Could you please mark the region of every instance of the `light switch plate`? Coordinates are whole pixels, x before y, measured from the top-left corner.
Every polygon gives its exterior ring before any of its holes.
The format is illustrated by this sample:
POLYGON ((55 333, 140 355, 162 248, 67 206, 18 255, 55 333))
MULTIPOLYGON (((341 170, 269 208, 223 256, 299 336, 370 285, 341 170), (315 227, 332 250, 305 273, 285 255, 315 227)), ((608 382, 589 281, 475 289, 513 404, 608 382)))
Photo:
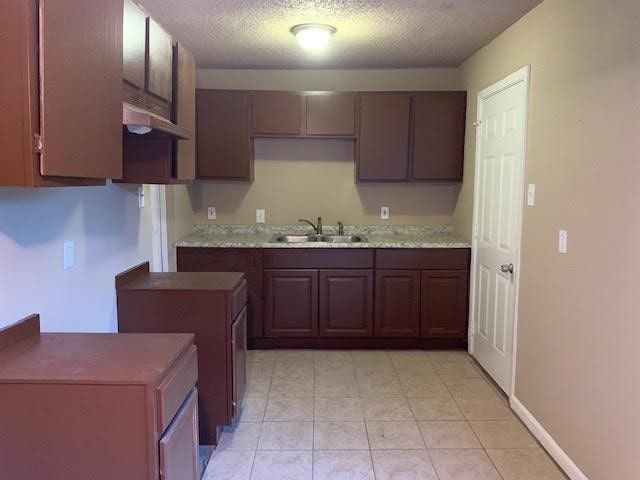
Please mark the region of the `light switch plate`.
POLYGON ((265 209, 256 209, 256 223, 261 224, 265 223, 266 219, 266 214, 265 209))
POLYGON ((390 208, 387 206, 382 206, 380 212, 380 219, 387 220, 389 219, 390 215, 390 208))
POLYGON ((74 266, 74 241, 65 241, 63 248, 63 269, 67 270, 74 266))
POLYGON ((139 209, 144 208, 145 204, 145 199, 144 188, 143 186, 139 186, 138 189, 138 197, 139 209))
POLYGON ((216 208, 212 206, 210 208, 209 206, 207 211, 208 215, 208 219, 211 220, 215 220, 217 217, 216 208))
POLYGON ((530 206, 534 206, 535 204, 536 185, 534 184, 529 184, 528 186, 527 199, 527 205, 530 206))
POLYGON ((559 253, 566 254, 568 251, 568 232, 565 230, 560 229, 562 230, 559 230, 558 243, 558 249, 559 253))

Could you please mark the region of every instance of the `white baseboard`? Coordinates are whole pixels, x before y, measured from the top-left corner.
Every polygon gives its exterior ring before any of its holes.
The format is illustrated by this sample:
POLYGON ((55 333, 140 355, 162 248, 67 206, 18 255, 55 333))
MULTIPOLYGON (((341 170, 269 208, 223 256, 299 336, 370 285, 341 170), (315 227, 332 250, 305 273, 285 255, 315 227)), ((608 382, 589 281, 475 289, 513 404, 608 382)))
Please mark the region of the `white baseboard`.
POLYGON ((588 478, 556 442, 552 437, 518 399, 515 395, 511 395, 510 402, 511 407, 527 427, 551 456, 564 471, 568 475, 571 480, 588 480, 588 478))

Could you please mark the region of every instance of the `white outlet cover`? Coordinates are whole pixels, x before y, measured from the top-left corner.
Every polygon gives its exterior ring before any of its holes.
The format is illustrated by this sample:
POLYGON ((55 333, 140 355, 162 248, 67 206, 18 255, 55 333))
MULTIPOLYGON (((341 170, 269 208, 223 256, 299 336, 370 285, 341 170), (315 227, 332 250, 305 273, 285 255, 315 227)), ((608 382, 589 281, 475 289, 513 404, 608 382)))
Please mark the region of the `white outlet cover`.
POLYGON ((63 248, 63 268, 66 270, 72 268, 74 265, 74 241, 65 241, 63 248))
POLYGON ((558 249, 559 253, 565 254, 568 253, 568 232, 565 230, 560 229, 562 230, 559 230, 558 241, 558 249))
POLYGON ((216 208, 212 206, 210 207, 208 207, 207 211, 209 221, 210 220, 214 220, 218 217, 217 216, 216 208))
POLYGON ((265 223, 266 219, 266 213, 265 209, 256 209, 256 223, 261 224, 265 223))
POLYGON ((389 219, 390 215, 390 208, 387 206, 382 206, 380 212, 380 218, 384 220, 389 219))
POLYGON ((533 206, 535 205, 536 185, 534 184, 530 184, 528 185, 527 198, 527 205, 529 206, 533 206))

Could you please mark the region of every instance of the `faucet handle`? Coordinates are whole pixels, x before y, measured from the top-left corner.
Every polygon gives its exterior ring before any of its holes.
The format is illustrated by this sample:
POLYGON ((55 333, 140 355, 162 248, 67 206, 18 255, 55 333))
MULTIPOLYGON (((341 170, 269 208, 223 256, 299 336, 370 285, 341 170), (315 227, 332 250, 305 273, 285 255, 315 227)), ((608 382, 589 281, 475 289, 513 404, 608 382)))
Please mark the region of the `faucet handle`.
POLYGON ((337 221, 338 229, 338 235, 343 235, 344 233, 344 226, 342 221, 337 221))

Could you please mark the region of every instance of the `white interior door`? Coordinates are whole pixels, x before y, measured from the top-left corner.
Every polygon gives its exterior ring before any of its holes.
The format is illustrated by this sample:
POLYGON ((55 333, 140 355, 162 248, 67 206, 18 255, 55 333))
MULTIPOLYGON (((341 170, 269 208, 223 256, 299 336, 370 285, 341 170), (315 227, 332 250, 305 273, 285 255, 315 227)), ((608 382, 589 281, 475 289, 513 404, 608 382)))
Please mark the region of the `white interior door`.
POLYGON ((505 392, 511 394, 513 379, 514 340, 522 211, 523 204, 524 160, 526 132, 526 116, 528 81, 528 66, 480 93, 478 97, 478 133, 477 138, 474 219, 474 244, 471 312, 472 316, 471 342, 472 354, 505 392))

